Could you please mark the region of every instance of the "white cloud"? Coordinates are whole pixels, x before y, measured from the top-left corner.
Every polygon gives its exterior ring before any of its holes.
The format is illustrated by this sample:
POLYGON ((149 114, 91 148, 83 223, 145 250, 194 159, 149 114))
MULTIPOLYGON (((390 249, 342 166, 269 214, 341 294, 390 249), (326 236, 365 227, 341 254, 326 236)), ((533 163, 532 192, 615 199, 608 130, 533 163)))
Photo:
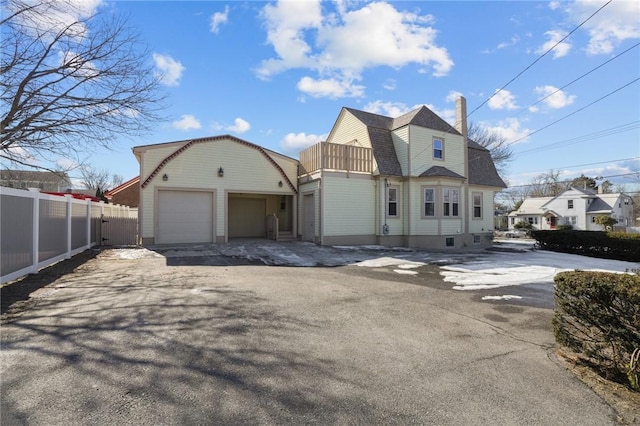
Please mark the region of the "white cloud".
POLYGON ((219 32, 220 26, 228 21, 229 7, 225 6, 224 12, 217 12, 212 15, 210 21, 210 31, 217 34, 219 32))
POLYGON ((289 152, 298 152, 321 141, 325 141, 329 134, 321 134, 321 135, 301 133, 288 133, 282 140, 280 144, 284 151, 289 152))
POLYGON ((392 79, 388 79, 384 82, 383 87, 384 89, 392 91, 396 89, 396 80, 392 79))
POLYGON ((323 15, 319 0, 297 2, 283 1, 265 6, 262 13, 267 29, 267 41, 274 46, 277 57, 262 61, 256 75, 265 80, 278 73, 295 68, 309 69, 318 73, 318 77, 308 77, 297 86, 310 88, 313 96, 344 97, 357 97, 362 95, 364 87, 358 86, 358 90, 341 90, 337 87, 330 89, 316 88, 321 82, 324 86, 329 83, 344 88, 347 81, 359 80, 363 70, 382 66, 397 68, 413 63, 428 67, 434 76, 445 76, 454 65, 446 48, 436 45, 436 31, 429 25, 434 21, 432 16, 400 11, 387 2, 375 2, 354 10, 347 9, 353 2, 336 2, 336 13, 323 15))
MULTIPOLYGON (((640 1, 612 1, 585 24, 583 28, 588 31, 590 39, 585 51, 591 55, 611 53, 615 47, 625 40, 640 38, 640 27, 638 19, 640 15, 640 1)), ((586 0, 579 0, 569 5, 566 10, 571 21, 578 23, 582 22, 600 7, 602 3, 586 0)))
MULTIPOLYGON (((536 53, 540 54, 544 53, 550 49, 566 36, 565 32, 558 30, 550 30, 545 32, 545 34, 548 38, 548 41, 546 42, 536 50, 536 53)), ((567 55, 571 49, 572 45, 565 40, 557 45, 551 52, 554 59, 560 58, 567 55)))
POLYGON ((228 131, 241 134, 246 132, 251 128, 250 123, 245 120, 241 118, 236 118, 234 121, 234 125, 229 126, 225 129, 228 130, 228 131))
POLYGON ((153 53, 153 57, 156 67, 160 70, 156 75, 162 83, 168 86, 175 86, 179 85, 179 81, 183 73, 186 69, 182 64, 168 55, 153 53))
POLYGON ((55 161, 56 168, 57 167, 62 170, 71 170, 76 168, 80 165, 77 162, 71 159, 67 158, 61 158, 63 157, 59 158, 55 161))
POLYGON ((456 91, 453 91, 453 90, 449 92, 446 98, 446 101, 450 103, 451 102, 456 102, 458 98, 459 98, 464 95, 460 92, 456 91))
POLYGON ((499 110, 503 109, 512 110, 517 108, 517 105, 515 103, 515 96, 508 90, 496 91, 492 98, 488 102, 488 107, 494 110, 499 110))
POLYGON ((526 141, 526 136, 532 132, 530 129, 522 128, 519 120, 515 118, 508 118, 501 121, 494 125, 484 122, 479 123, 480 126, 487 129, 491 133, 496 133, 505 138, 508 143, 516 140, 520 143, 526 141))
POLYGON ((16 21, 23 23, 25 28, 44 38, 52 37, 64 29, 66 35, 73 35, 76 37, 81 38, 85 36, 87 32, 87 26, 79 21, 88 18, 95 14, 99 7, 103 5, 103 0, 66 0, 68 1, 46 2, 27 2, 27 5, 33 7, 28 10, 24 11, 23 5, 23 2, 8 2, 2 5, 10 11, 16 11, 20 9, 23 11, 15 17, 16 21))
POLYGON ((364 96, 364 86, 354 84, 352 80, 331 78, 327 79, 316 79, 306 76, 298 82, 297 87, 300 91, 310 96, 318 98, 321 97, 328 97, 334 99, 345 97, 360 97, 364 96))
POLYGON ((415 108, 410 107, 403 103, 397 102, 385 102, 381 100, 377 100, 367 103, 363 108, 363 110, 372 113, 382 115, 389 117, 397 117, 406 113, 410 111, 415 108))
POLYGON ((549 3, 549 7, 551 10, 555 10, 559 8, 560 6, 560 2, 558 1, 552 1, 549 3))
POLYGON ((182 115, 180 120, 172 121, 172 125, 175 129, 184 130, 189 130, 200 129, 201 125, 199 121, 192 115, 186 114, 187 115, 182 115))
POLYGON ((555 87, 550 85, 545 86, 540 86, 535 88, 535 92, 540 95, 540 99, 544 99, 543 103, 549 107, 553 109, 559 109, 567 106, 572 104, 577 97, 574 95, 569 95, 555 87))

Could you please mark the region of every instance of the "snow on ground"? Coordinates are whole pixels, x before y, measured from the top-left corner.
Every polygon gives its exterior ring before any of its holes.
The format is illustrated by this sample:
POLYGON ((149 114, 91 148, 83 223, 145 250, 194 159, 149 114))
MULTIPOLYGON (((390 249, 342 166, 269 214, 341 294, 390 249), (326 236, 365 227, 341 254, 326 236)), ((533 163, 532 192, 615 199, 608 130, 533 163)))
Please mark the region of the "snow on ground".
POLYGON ((485 259, 473 261, 458 265, 443 266, 441 273, 445 281, 454 283, 453 290, 478 290, 537 283, 546 283, 553 284, 553 280, 556 274, 562 271, 578 270, 593 271, 624 272, 628 269, 638 268, 638 263, 588 257, 577 255, 544 251, 527 251, 529 252, 496 253, 485 259))

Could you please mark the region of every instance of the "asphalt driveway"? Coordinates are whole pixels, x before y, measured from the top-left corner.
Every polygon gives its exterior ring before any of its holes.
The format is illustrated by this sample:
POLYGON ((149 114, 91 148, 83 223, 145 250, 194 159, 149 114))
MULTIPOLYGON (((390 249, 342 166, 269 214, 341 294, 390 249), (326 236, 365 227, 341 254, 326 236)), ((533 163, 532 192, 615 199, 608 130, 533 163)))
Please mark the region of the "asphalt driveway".
POLYGON ((478 303, 472 293, 451 291, 436 265, 422 265, 418 276, 401 276, 389 268, 331 267, 276 267, 248 264, 215 266, 216 262, 174 262, 157 252, 141 250, 135 256, 121 257, 116 250, 105 250, 60 278, 52 274, 37 278, 30 298, 4 312, 1 330, 1 425, 182 424, 385 424, 597 425, 616 424, 615 412, 554 358, 550 309, 510 304, 478 303))

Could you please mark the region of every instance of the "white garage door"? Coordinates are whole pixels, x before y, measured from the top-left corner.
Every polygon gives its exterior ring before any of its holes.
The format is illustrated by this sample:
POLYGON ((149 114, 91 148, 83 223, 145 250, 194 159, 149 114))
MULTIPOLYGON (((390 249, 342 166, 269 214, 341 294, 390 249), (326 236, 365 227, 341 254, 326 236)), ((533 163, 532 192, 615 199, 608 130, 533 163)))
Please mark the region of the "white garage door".
POLYGON ((257 238, 264 238, 266 234, 266 200, 254 198, 230 198, 229 199, 228 223, 229 237, 232 238, 250 237, 257 238))
POLYGON ((163 190, 158 192, 157 224, 158 223, 156 242, 160 244, 173 243, 202 243, 213 242, 213 193, 201 191, 183 191, 163 190))

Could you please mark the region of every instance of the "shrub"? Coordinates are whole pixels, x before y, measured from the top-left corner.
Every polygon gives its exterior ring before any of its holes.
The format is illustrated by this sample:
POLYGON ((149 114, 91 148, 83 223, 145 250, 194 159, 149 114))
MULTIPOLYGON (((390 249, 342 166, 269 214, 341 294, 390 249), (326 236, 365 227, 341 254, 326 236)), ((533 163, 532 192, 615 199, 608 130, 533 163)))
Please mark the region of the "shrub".
POLYGON ((514 225, 515 230, 516 229, 526 230, 530 230, 534 227, 529 222, 521 221, 520 221, 514 225))
POLYGON ((555 278, 555 308, 553 324, 556 341, 583 355, 606 377, 626 384, 636 391, 640 391, 638 380, 639 368, 636 358, 640 347, 640 275, 595 272, 573 271, 558 273, 555 278))
POLYGON ((589 256, 637 262, 640 261, 640 234, 635 234, 619 232, 591 231, 561 230, 533 230, 530 235, 536 240, 539 247, 543 249, 554 251, 578 254, 589 256))
POLYGON ((556 230, 571 230, 573 229, 573 225, 569 224, 566 224, 562 225, 558 225, 556 228, 556 230))

